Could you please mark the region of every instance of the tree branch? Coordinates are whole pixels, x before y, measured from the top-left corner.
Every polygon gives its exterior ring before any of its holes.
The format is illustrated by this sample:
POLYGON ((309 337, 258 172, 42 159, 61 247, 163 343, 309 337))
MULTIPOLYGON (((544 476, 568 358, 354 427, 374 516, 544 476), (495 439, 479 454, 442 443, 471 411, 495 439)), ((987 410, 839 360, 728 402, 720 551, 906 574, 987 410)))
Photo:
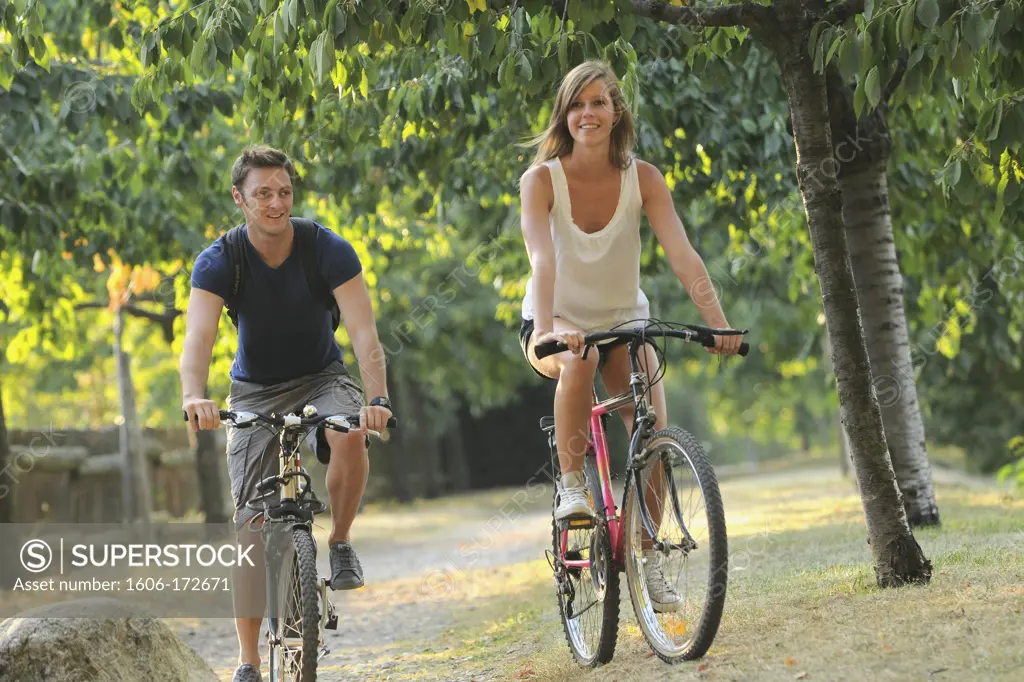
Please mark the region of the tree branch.
MULTIPOLYGON (((147 319, 160 325, 162 329, 165 340, 170 344, 173 340, 173 323, 176 317, 180 315, 180 311, 175 309, 169 310, 163 313, 155 313, 130 304, 126 304, 121 307, 125 312, 137 317, 147 319)), ((110 303, 100 302, 87 302, 74 305, 76 310, 94 308, 108 308, 110 303)))
POLYGON ((840 3, 833 3, 830 5, 831 9, 825 13, 822 19, 824 22, 835 25, 841 25, 854 16, 864 11, 865 0, 845 0, 840 3))
POLYGON ((740 26, 753 28, 768 9, 764 6, 750 3, 740 3, 704 8, 693 8, 670 5, 660 0, 633 0, 633 7, 636 14, 662 22, 701 27, 717 27, 740 26))

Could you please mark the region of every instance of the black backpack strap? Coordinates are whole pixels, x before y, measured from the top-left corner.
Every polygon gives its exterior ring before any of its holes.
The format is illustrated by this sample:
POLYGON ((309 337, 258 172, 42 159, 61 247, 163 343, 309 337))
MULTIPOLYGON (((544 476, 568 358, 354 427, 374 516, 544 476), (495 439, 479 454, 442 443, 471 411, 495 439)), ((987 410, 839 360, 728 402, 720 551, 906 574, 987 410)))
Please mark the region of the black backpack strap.
POLYGON ((229 270, 229 297, 225 302, 229 317, 237 328, 237 306, 243 291, 247 264, 243 241, 242 226, 236 226, 227 232, 223 237, 223 248, 228 260, 229 270))
POLYGON ((299 218, 291 218, 299 252, 301 264, 310 290, 317 299, 321 300, 332 316, 332 329, 337 330, 340 323, 340 311, 335 298, 326 279, 321 273, 318 263, 316 243, 320 228, 318 224, 310 220, 299 218))

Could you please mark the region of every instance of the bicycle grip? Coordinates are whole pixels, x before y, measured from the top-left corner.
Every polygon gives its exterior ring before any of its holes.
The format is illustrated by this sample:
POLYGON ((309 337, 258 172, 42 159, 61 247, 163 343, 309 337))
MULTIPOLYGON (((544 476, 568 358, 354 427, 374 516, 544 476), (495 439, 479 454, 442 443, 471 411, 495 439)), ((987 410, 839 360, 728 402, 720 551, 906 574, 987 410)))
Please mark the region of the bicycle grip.
POLYGON ((534 349, 537 359, 541 359, 568 350, 568 346, 561 342, 555 341, 551 341, 535 345, 534 349))
MULTIPOLYGON (((228 410, 219 410, 219 417, 221 421, 226 420, 230 418, 231 414, 228 410)), ((183 421, 188 422, 188 416, 187 412, 183 410, 183 421)))
MULTIPOLYGON (((704 346, 711 348, 715 347, 715 340, 714 336, 708 332, 700 331, 695 338, 700 343, 704 346)), ((738 351, 738 355, 745 357, 748 354, 750 347, 747 342, 742 342, 738 351)))

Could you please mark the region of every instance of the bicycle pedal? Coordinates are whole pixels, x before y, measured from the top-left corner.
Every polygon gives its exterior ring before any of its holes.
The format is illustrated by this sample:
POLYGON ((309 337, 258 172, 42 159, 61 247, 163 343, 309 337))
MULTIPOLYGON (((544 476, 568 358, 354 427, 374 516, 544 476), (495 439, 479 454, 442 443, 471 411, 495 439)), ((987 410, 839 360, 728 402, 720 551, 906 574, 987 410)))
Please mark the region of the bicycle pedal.
POLYGON ((591 528, 595 526, 595 519, 588 517, 582 517, 578 518, 571 518, 558 521, 560 530, 574 530, 591 528))
POLYGON ((335 614, 333 614, 328 616, 327 620, 324 627, 328 630, 337 630, 338 620, 338 616, 335 614))
POLYGON ((325 656, 330 653, 330 649, 328 647, 324 646, 319 650, 317 660, 319 661, 325 656))

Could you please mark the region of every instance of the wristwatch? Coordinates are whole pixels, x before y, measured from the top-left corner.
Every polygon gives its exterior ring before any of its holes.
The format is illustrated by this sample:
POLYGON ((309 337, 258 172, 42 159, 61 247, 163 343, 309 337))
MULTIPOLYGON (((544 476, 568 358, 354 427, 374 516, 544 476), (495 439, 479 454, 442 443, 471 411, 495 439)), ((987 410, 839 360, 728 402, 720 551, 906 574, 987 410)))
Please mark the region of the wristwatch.
POLYGON ((390 401, 387 397, 383 396, 379 396, 374 398, 370 401, 369 406, 378 406, 383 407, 393 412, 392 406, 390 401))

